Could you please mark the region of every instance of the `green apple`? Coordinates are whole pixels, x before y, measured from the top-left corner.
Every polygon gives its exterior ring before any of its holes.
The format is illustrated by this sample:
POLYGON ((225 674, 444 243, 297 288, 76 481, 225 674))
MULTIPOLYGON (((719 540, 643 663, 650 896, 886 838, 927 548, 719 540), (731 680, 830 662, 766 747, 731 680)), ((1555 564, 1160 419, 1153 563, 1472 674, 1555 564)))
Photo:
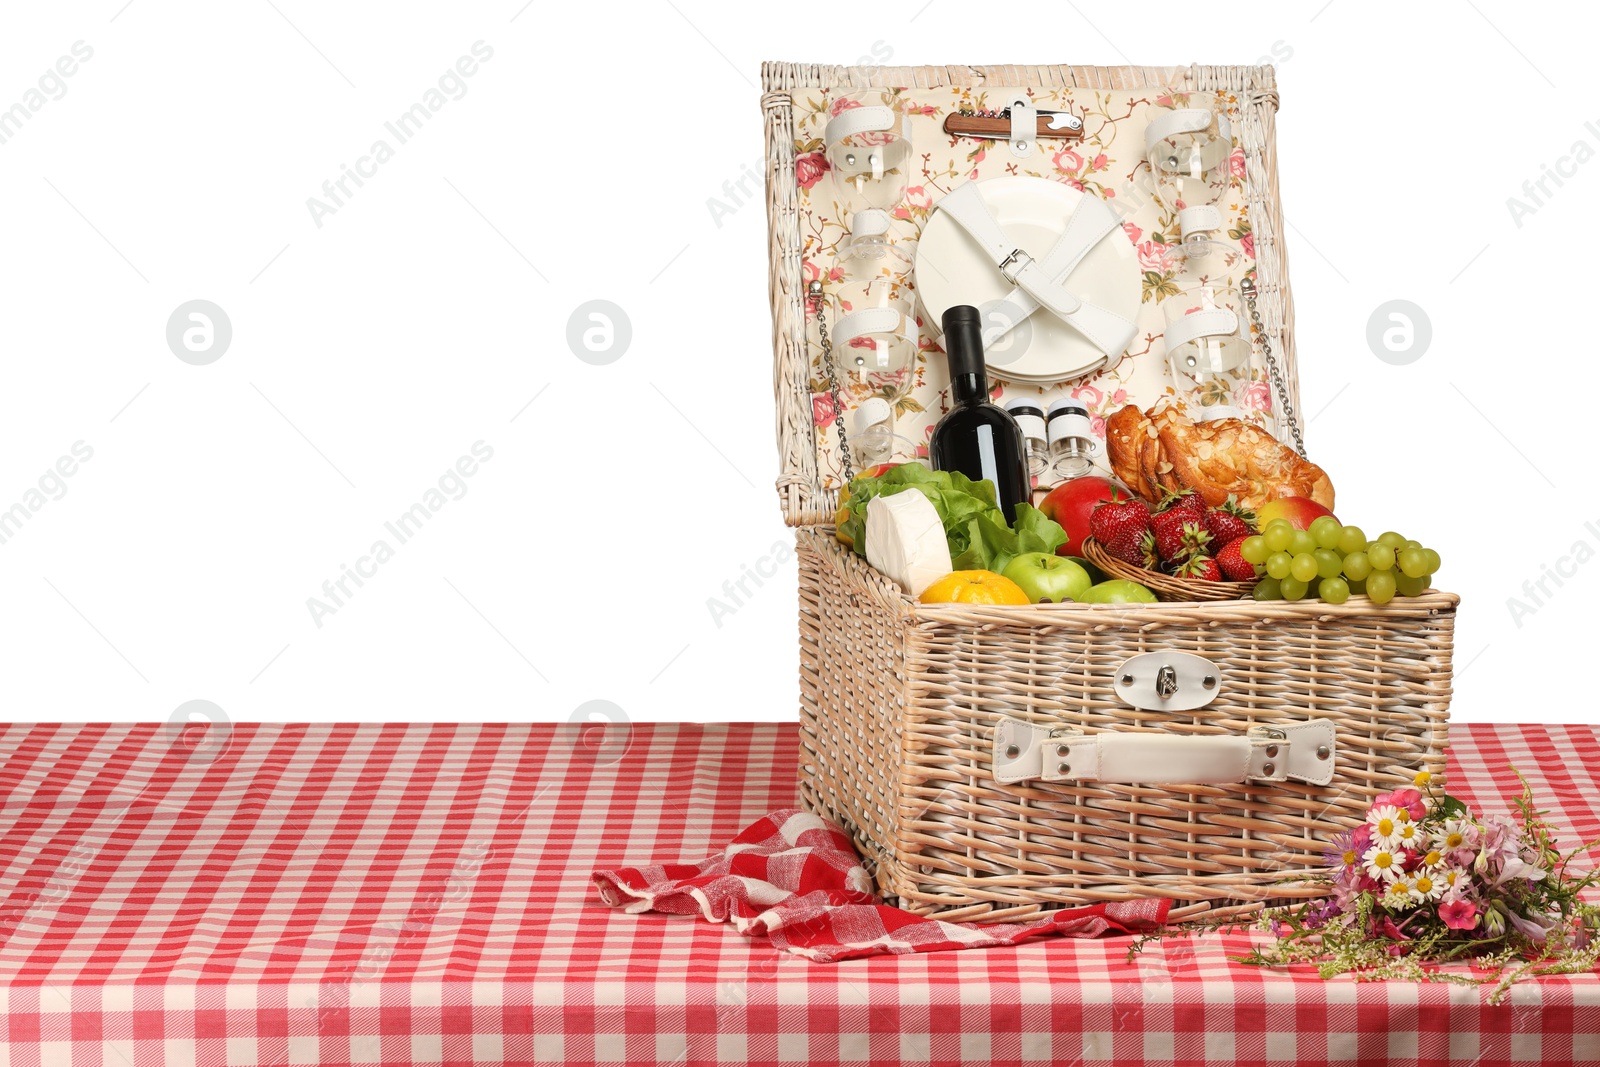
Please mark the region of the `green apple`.
POLYGON ((1093 586, 1080 598, 1087 603, 1154 603, 1158 600, 1149 589, 1135 582, 1117 579, 1103 582, 1093 586))
POLYGON ((1102 571, 1085 557, 1069 555, 1065 557, 1082 567, 1090 577, 1092 583, 1096 584, 1108 580, 1109 576, 1102 571))
POLYGON ((1084 569, 1069 559, 1052 553, 1031 552, 1020 554, 1013 558, 1003 571, 1004 576, 1018 585, 1028 597, 1031 603, 1055 603, 1080 600, 1092 585, 1091 577, 1084 569))

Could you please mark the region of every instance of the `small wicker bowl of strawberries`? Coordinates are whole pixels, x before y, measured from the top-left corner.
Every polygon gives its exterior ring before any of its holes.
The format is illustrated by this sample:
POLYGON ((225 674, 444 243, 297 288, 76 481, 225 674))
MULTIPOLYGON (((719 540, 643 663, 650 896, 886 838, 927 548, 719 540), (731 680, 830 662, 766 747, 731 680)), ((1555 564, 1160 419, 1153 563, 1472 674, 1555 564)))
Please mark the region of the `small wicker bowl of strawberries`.
POLYGON ((1233 600, 1250 597, 1257 580, 1255 568, 1240 557, 1240 542, 1257 532, 1254 514, 1238 506, 1233 499, 1210 509, 1196 493, 1170 493, 1155 510, 1137 497, 1110 501, 1096 507, 1090 517, 1090 537, 1083 542, 1083 556, 1108 575, 1146 585, 1161 601, 1188 602, 1233 600))

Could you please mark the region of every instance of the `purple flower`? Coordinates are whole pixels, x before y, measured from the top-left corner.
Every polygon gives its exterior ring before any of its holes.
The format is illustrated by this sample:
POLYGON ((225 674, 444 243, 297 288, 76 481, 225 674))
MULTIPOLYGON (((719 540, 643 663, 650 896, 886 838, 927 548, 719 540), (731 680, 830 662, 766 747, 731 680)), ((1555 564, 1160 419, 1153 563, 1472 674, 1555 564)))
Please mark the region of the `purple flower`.
POLYGON ((1359 863, 1361 851, 1355 840, 1356 835, 1354 830, 1346 830, 1333 838, 1328 849, 1324 854, 1324 860, 1327 867, 1336 872, 1354 867, 1359 863))
POLYGON ((1311 928, 1319 928, 1342 913, 1343 909, 1337 901, 1332 898, 1314 902, 1307 910, 1305 916, 1305 924, 1311 928))

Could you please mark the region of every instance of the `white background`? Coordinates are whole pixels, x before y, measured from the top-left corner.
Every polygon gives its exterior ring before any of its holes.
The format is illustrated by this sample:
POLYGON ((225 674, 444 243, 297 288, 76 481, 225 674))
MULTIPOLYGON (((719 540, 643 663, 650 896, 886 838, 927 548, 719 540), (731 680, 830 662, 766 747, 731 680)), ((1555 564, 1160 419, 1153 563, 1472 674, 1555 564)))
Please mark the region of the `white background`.
POLYGON ((560 719, 588 700, 611 700, 634 719, 792 719, 797 655, 792 559, 718 626, 706 601, 788 540, 776 499, 763 207, 758 189, 719 224, 707 202, 760 168, 759 62, 1249 63, 1279 59, 1282 180, 1311 454, 1334 475, 1343 519, 1419 537, 1446 557, 1439 585, 1461 592, 1454 712, 1459 719, 1594 719, 1587 677, 1598 566, 1586 562, 1520 620, 1507 602, 1581 541, 1600 548, 1592 453, 1594 337, 1585 332, 1600 164, 1584 163, 1518 226, 1505 202, 1582 141, 1600 149, 1590 77, 1595 25, 1574 25, 1569 5, 1332 3, 1033 5, 1017 18, 955 1, 825 5, 496 3, 319 5, 299 0, 99 0, 12 6, 0 42, 0 109, 16 103, 80 40, 94 53, 0 150, 0 357, 0 510, 17 502, 79 440, 94 454, 0 551, 1 714, 16 719, 165 719, 186 700, 213 700, 232 719, 560 719), (306 606, 404 512, 481 439, 494 453, 439 514, 319 627, 306 606), (358 158, 480 39, 493 50, 464 88, 318 227, 305 203, 358 158), (190 299, 214 300, 232 320, 232 346, 206 367, 180 362, 165 343, 168 316, 190 299), (1431 347, 1407 367, 1380 363, 1365 340, 1369 315, 1391 298, 1415 301, 1432 322, 1431 347), (614 364, 591 366, 568 349, 567 317, 589 299, 613 300, 632 320, 632 344, 614 364))

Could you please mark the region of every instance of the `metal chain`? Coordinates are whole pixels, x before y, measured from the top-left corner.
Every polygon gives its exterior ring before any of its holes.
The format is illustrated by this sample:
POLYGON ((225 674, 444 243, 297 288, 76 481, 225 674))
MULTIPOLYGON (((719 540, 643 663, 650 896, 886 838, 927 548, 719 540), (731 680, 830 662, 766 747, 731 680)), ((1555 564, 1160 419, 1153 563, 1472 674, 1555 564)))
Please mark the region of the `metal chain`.
POLYGON ((847 486, 853 478, 852 470, 853 464, 845 429, 844 411, 831 342, 828 335, 821 280, 814 280, 809 285, 808 290, 814 306, 823 358, 839 441, 839 451, 842 467, 843 485, 847 486))
POLYGON ((1279 402, 1299 455, 1306 457, 1306 451, 1296 413, 1288 393, 1282 372, 1267 335, 1257 303, 1257 289, 1253 277, 1246 277, 1242 283, 1241 288, 1245 297, 1252 322, 1264 353, 1270 377, 1278 396, 1279 402))

